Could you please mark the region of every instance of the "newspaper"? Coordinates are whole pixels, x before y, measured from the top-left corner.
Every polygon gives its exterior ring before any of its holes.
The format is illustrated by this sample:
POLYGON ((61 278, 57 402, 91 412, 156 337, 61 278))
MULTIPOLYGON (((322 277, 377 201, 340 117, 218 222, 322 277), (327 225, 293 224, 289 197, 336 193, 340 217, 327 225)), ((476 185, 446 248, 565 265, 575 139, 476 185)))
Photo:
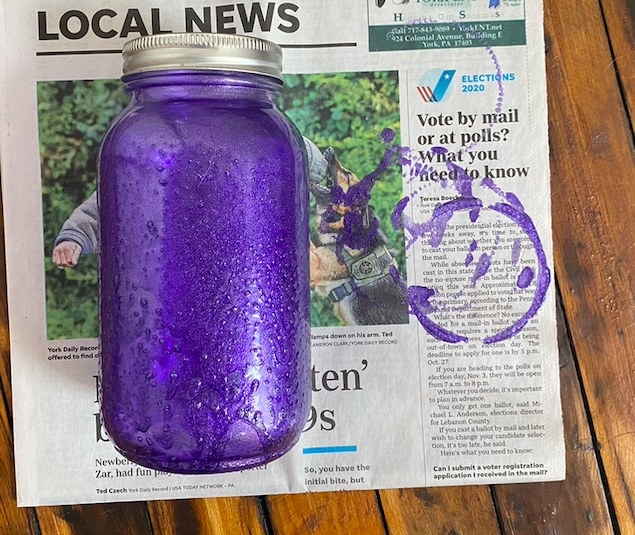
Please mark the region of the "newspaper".
MULTIPOLYGON (((8 2, 0 3, 2 176, 11 341, 17 495, 19 506, 397 487, 465 485, 558 480, 564 478, 564 446, 560 403, 552 257, 542 6, 540 0, 319 0, 198 2, 114 0, 94 7, 52 1, 8 2), (98 217, 92 197, 95 187, 95 159, 101 137, 128 100, 120 83, 122 43, 139 35, 186 31, 236 32, 265 37, 283 46, 285 81, 279 104, 321 153, 332 147, 343 167, 372 186, 365 223, 378 226, 379 245, 339 264, 345 274, 338 277, 312 270, 312 409, 300 441, 290 453, 262 468, 219 475, 171 475, 135 465, 117 454, 100 424, 98 400, 97 248, 93 240, 98 217), (397 299, 378 318, 371 306, 354 307, 356 285, 370 290, 380 280, 397 299)), ((313 245, 324 248, 317 222, 325 207, 314 199, 313 245)))

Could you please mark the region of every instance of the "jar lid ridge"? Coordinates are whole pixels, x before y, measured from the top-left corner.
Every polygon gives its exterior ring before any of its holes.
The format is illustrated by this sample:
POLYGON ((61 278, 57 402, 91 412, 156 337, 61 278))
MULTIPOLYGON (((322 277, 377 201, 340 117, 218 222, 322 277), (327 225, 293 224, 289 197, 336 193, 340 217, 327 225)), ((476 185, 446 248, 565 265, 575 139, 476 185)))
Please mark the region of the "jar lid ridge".
POLYGON ((144 36, 126 42, 123 47, 123 76, 147 72, 170 70, 219 70, 245 72, 267 75, 281 80, 282 62, 282 51, 278 45, 270 41, 256 37, 234 34, 200 33, 173 33, 144 36))

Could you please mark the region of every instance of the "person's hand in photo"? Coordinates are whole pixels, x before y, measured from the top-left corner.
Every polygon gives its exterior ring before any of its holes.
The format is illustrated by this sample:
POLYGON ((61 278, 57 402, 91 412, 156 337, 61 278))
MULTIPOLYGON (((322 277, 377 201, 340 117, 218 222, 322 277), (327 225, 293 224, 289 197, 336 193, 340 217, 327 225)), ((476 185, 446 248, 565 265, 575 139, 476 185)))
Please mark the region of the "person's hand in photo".
POLYGON ((52 262, 59 268, 74 268, 78 263, 81 252, 81 247, 78 243, 71 241, 63 241, 54 247, 52 254, 52 262))

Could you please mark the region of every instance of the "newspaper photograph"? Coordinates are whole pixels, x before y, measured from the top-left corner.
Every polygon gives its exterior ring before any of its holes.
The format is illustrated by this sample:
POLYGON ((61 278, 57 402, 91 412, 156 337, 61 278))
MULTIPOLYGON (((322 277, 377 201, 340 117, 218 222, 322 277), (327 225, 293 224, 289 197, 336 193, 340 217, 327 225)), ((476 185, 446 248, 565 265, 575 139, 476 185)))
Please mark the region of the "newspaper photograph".
POLYGON ((18 505, 25 506, 366 489, 554 481, 566 477, 560 396, 551 229, 549 163, 542 2, 519 0, 351 0, 270 2, 245 0, 235 3, 114 1, 92 8, 39 0, 27 3, 0 2, 0 100, 2 195, 5 223, 16 473, 18 505), (277 104, 303 135, 309 165, 312 359, 311 377, 312 407, 299 443, 280 459, 260 468, 215 475, 180 475, 144 468, 118 454, 102 426, 99 409, 99 211, 96 193, 97 161, 101 139, 130 100, 120 79, 122 43, 139 36, 178 32, 214 32, 253 35, 274 41, 283 48, 284 82, 277 104), (347 227, 340 214, 354 210, 359 224, 347 227), (345 184, 345 197, 334 199, 333 184, 345 184))

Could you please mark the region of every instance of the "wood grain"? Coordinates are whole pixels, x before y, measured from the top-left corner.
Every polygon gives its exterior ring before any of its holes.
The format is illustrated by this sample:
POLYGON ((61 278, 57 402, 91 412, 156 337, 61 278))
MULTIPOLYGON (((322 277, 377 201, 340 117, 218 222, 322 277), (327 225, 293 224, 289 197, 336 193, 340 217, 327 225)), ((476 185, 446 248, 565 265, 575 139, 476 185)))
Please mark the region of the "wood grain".
POLYGON ((42 535, 92 535, 101 534, 148 535, 152 533, 148 519, 145 504, 141 502, 134 502, 130 503, 80 505, 53 507, 41 507, 37 509, 37 515, 42 535))
POLYGON ((501 533, 489 488, 485 486, 426 488, 389 490, 379 491, 390 535, 437 534, 472 535, 477 527, 479 532, 487 535, 501 533))
POLYGON ((552 155, 552 184, 555 263, 569 325, 598 444, 619 529, 624 533, 635 533, 635 336, 635 299, 633 273, 635 262, 635 221, 633 217, 635 202, 635 159, 632 143, 632 135, 622 102, 598 0, 579 0, 573 9, 572 3, 551 0, 546 3, 546 26, 550 37, 547 57, 551 94, 550 103, 552 155))
POLYGON ((272 496, 267 498, 269 514, 275 535, 350 535, 354 534, 373 535, 385 535, 386 531, 384 527, 376 493, 372 491, 348 491, 272 496))
POLYGON ((148 506, 153 529, 155 535, 205 535, 209 534, 254 535, 266 535, 266 530, 264 520, 258 502, 258 498, 247 497, 243 498, 224 498, 149 502, 148 506))
POLYGON ((635 126, 635 19, 635 2, 631 0, 602 0, 601 4, 613 53, 615 66, 618 72, 622 93, 628 108, 631 121, 631 129, 635 126))
POLYGON ((561 307, 558 306, 558 331, 561 378, 561 394, 564 404, 565 441, 567 445, 567 476, 565 481, 533 484, 499 485, 493 487, 504 533, 520 535, 547 532, 562 535, 610 535, 614 533, 607 502, 603 488, 578 378, 561 307))
POLYGON ((0 513, 0 533, 26 535, 38 533, 32 524, 28 509, 17 509, 16 502, 15 483, 12 442, 7 406, 0 396, 0 513))

